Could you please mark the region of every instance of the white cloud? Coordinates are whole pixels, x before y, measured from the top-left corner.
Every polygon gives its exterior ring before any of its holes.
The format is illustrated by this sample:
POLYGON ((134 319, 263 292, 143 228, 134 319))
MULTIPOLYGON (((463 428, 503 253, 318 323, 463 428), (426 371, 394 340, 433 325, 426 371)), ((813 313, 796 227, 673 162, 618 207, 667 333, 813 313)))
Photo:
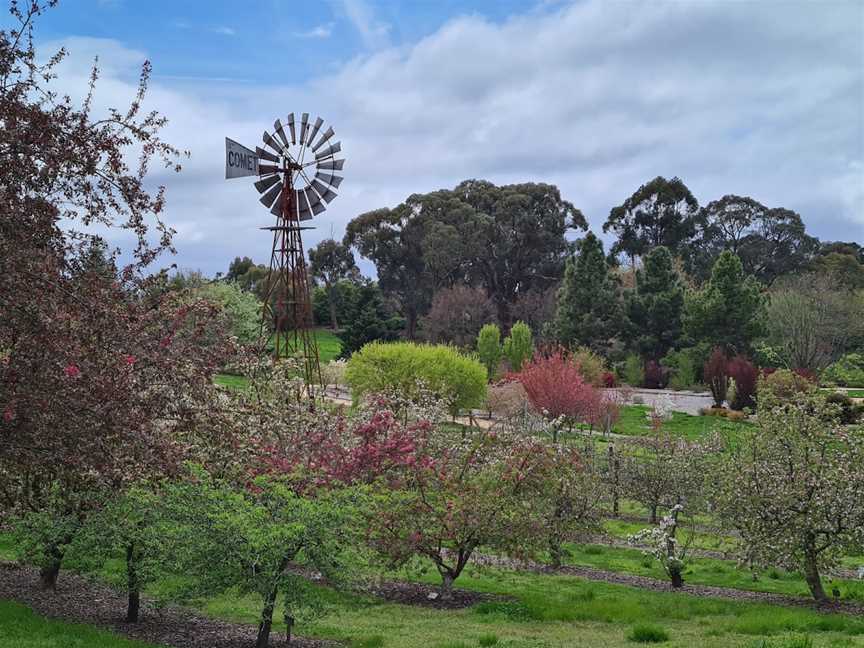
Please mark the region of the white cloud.
POLYGON ((341 9, 345 16, 359 34, 366 47, 376 49, 387 45, 390 25, 377 19, 371 6, 364 0, 340 0, 341 9))
POLYGON ((308 30, 304 31, 295 32, 294 36, 298 38, 323 39, 329 38, 332 34, 333 25, 331 22, 326 24, 318 25, 308 30))
POLYGON ((210 31, 216 34, 230 36, 234 36, 236 33, 235 29, 225 26, 215 26, 210 29, 210 31))
MULTIPOLYGON (((811 3, 776 5, 712 3, 662 4, 610 3, 590 0, 549 13, 534 13, 498 24, 476 17, 458 18, 412 46, 390 47, 358 57, 333 74, 298 87, 242 84, 242 90, 222 82, 155 81, 147 104, 170 117, 165 139, 193 153, 180 176, 157 171, 152 180, 168 184, 167 219, 178 226, 178 265, 223 271, 232 257, 246 254, 262 260, 270 250, 264 227, 272 217, 259 204, 250 180, 223 180, 224 136, 254 147, 277 116, 306 111, 321 115, 342 140, 347 162, 340 194, 308 234, 307 246, 335 232, 338 238, 348 220, 365 210, 397 204, 412 193, 450 187, 466 178, 485 178, 495 182, 547 181, 557 184, 565 197, 583 210, 597 232, 611 209, 654 175, 681 176, 703 204, 728 193, 747 194, 771 206, 783 206, 800 211, 810 231, 825 239, 864 240, 864 34, 861 27, 864 4, 836 4, 830 13, 811 3)), ((67 39, 73 55, 61 77, 63 87, 82 86, 94 52, 107 64, 96 93, 101 105, 123 105, 134 95, 135 67, 145 56, 110 40, 67 39)))

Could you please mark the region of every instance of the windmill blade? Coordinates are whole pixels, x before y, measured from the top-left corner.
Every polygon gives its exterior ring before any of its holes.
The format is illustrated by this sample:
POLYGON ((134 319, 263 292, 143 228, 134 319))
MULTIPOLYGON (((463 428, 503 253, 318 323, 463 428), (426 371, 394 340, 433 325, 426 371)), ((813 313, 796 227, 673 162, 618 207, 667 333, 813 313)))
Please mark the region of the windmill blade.
POLYGON ((320 160, 332 156, 341 150, 341 142, 336 142, 336 143, 328 147, 319 153, 316 154, 316 160, 320 160))
POLYGON ((317 116, 315 123, 312 127, 310 133, 306 139, 307 145, 311 143, 314 139, 320 128, 323 124, 323 119, 317 116))
POLYGON ((284 146, 285 149, 287 149, 289 145, 280 120, 278 118, 274 122, 274 126, 275 133, 284 146))
POLYGON ((294 116, 293 112, 288 115, 288 124, 291 136, 291 143, 296 145, 295 127, 294 116))
POLYGON ((304 190, 296 190, 297 203, 299 207, 298 212, 299 220, 309 220, 311 217, 311 209, 308 198, 304 190))
POLYGON ((275 184, 281 181, 281 179, 278 175, 274 175, 267 178, 258 181, 254 183, 256 190, 261 194, 275 184))
POLYGON ((316 168, 320 169, 335 170, 342 170, 344 165, 345 159, 334 160, 336 159, 331 159, 326 161, 322 161, 317 164, 316 168))
POLYGON ((274 165, 265 165, 259 164, 259 175, 263 176, 277 173, 281 169, 274 165))
POLYGON ((319 181, 317 179, 313 179, 310 186, 317 194, 322 196, 328 191, 328 187, 327 187, 319 181))
POLYGON ((332 186, 334 189, 339 187, 344 178, 339 176, 334 175, 325 173, 320 171, 315 174, 315 179, 319 180, 325 184, 332 186))
POLYGON ((273 205, 270 210, 270 213, 275 216, 280 217, 282 216, 282 193, 280 193, 279 197, 274 201, 273 205))
POLYGON ((282 188, 281 185, 274 185, 265 193, 258 200, 267 207, 271 207, 277 197, 280 193, 282 188))
POLYGON ((317 143, 312 147, 314 153, 326 142, 332 137, 335 133, 332 127, 328 127, 327 131, 323 134, 317 143))
POLYGON ((302 146, 306 141, 305 136, 307 132, 308 126, 308 121, 309 113, 302 113, 301 122, 301 126, 299 142, 302 146))
POLYGON ((271 153, 257 146, 255 150, 256 154, 259 158, 261 158, 278 164, 279 158, 271 153))
POLYGON ((332 201, 337 195, 335 192, 328 188, 321 196, 324 201, 328 203, 332 201))
POLYGON ((264 131, 263 136, 263 140, 267 146, 270 146, 277 153, 282 154, 282 148, 280 144, 274 139, 270 135, 267 131, 264 131))
POLYGON ((313 191, 311 191, 307 186, 306 193, 308 198, 309 196, 311 210, 313 215, 317 215, 321 213, 326 210, 326 206, 322 202, 320 197, 313 191))

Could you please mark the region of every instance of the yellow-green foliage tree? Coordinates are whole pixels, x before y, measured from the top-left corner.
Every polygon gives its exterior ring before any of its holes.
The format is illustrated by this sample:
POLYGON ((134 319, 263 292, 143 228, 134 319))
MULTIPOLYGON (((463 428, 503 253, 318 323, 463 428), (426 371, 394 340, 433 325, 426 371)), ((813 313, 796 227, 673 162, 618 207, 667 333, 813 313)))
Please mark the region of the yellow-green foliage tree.
POLYGON ((395 392, 406 398, 420 397, 424 388, 446 403, 452 415, 456 415, 460 410, 479 407, 486 401, 487 368, 475 359, 464 356, 452 347, 441 345, 419 344, 407 342, 389 343, 372 342, 353 354, 348 363, 345 377, 355 399, 368 395, 395 392))

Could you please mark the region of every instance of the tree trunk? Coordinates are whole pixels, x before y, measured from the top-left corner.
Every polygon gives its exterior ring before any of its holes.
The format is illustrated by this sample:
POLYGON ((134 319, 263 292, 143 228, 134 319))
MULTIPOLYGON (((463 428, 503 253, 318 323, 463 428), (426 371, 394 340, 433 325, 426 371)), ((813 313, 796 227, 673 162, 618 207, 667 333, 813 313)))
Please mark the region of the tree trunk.
POLYGON ((670 580, 671 578, 671 583, 674 588, 679 588, 683 586, 684 582, 682 572, 678 567, 673 567, 669 569, 670 580))
POLYGON ((655 504, 650 507, 650 522, 651 524, 655 524, 657 523, 657 519, 658 505, 655 504))
POLYGON ((813 597, 820 606, 828 601, 828 599, 822 584, 817 562, 817 554, 812 543, 808 543, 807 547, 805 547, 805 558, 804 573, 807 584, 813 597))
POLYGON ((55 591, 59 572, 61 567, 63 553, 57 545, 53 545, 46 551, 48 562, 40 568, 40 582, 43 589, 55 591))
POLYGON ((329 306, 331 322, 331 329, 335 331, 338 329, 337 314, 336 305, 332 295, 333 289, 331 289, 328 301, 329 301, 329 306))
POLYGON ((132 623, 137 623, 139 619, 140 601, 140 586, 137 569, 138 556, 136 554, 134 544, 130 543, 127 547, 126 555, 127 577, 127 585, 128 599, 126 621, 132 623))
POLYGON ((269 637, 272 626, 272 620, 278 588, 276 584, 267 596, 265 600, 265 605, 262 611, 258 631, 255 648, 268 648, 269 642, 269 637))
POLYGON ((286 628, 286 645, 290 646, 292 638, 292 633, 294 622, 295 622, 294 617, 286 614, 285 618, 286 628))
POLYGON ((447 601, 452 599, 453 591, 453 583, 455 579, 454 575, 448 570, 441 573, 442 578, 441 593, 441 599, 447 601))
POLYGON ((620 461, 615 451, 614 445, 610 444, 608 450, 609 458, 609 462, 612 474, 612 513, 613 517, 619 517, 619 511, 620 471, 620 461))

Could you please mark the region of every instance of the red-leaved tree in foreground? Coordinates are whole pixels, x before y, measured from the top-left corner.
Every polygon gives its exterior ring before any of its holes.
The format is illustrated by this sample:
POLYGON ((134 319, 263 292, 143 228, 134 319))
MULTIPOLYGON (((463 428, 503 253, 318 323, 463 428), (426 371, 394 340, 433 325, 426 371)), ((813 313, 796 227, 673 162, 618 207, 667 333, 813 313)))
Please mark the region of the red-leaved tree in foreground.
POLYGON ((84 518, 125 485, 140 478, 174 471, 190 444, 183 440, 211 394, 211 373, 223 360, 222 344, 197 344, 204 332, 212 333, 214 309, 205 303, 181 304, 155 288, 159 277, 147 278, 144 270, 163 251, 170 249, 172 231, 158 218, 164 204, 163 187, 151 193, 144 187, 148 168, 154 161, 178 170, 178 151, 158 138, 165 119, 157 113, 140 112, 151 68, 144 63, 138 93, 128 109, 94 117, 91 109, 97 74, 94 68, 88 93, 81 107, 52 93, 49 81, 64 51, 41 63, 32 44, 31 27, 44 7, 26 2, 27 11, 11 5, 17 27, 0 33, 0 234, 0 443, 0 495, 4 508, 21 520, 23 547, 41 567, 44 586, 54 587, 66 545, 84 518), (129 231, 137 242, 127 265, 121 269, 102 239, 75 230, 82 226, 129 231), (137 158, 137 166, 130 168, 127 161, 137 158))
MULTIPOLYGON (((559 348, 547 354, 536 354, 522 369, 516 376, 524 387, 533 408, 540 414, 550 420, 564 420, 571 428, 574 423, 591 421, 596 416, 602 401, 601 393, 585 381, 578 366, 567 352, 559 348)), ((553 441, 557 443, 558 437, 558 425, 553 428, 553 441)))

